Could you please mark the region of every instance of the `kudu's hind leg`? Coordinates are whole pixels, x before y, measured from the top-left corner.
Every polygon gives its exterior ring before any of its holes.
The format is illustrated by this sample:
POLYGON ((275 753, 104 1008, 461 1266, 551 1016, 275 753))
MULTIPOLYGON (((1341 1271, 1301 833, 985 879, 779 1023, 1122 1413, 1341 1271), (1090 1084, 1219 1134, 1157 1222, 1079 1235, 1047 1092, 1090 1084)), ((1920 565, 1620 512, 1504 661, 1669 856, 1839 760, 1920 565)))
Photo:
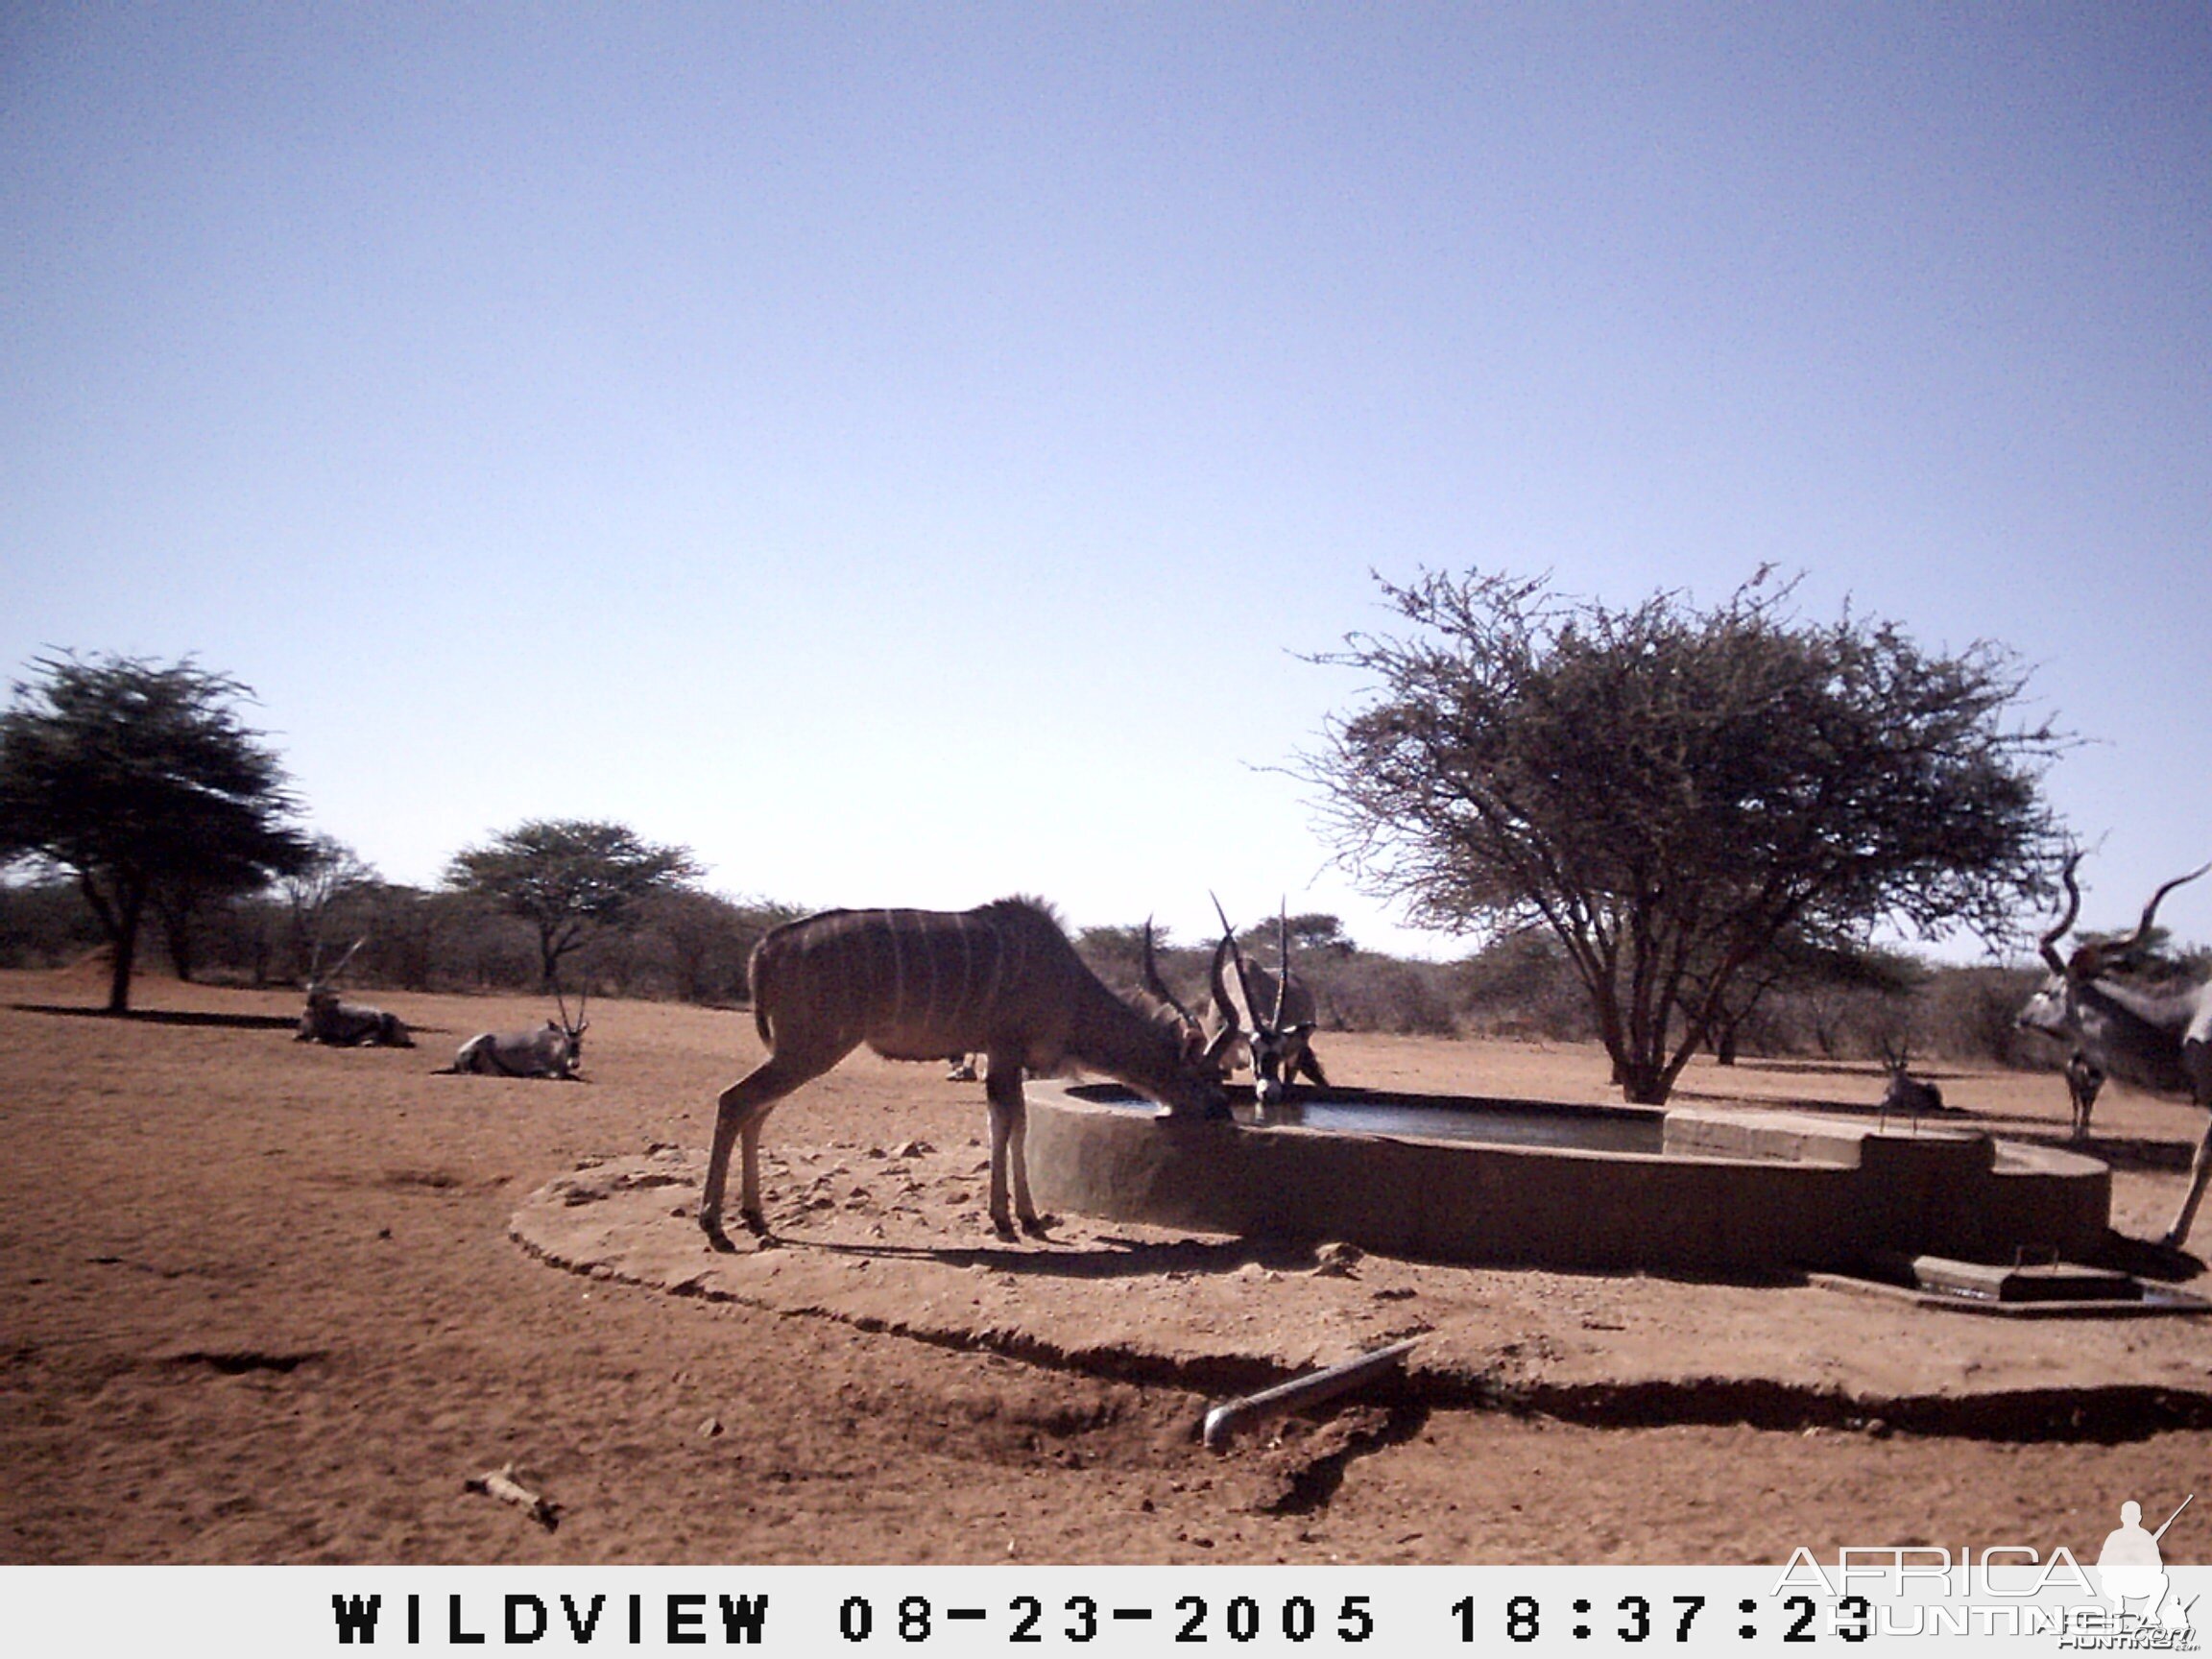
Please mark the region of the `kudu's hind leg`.
MULTIPOLYGON (((2212 1006, 2199 1017, 2183 1045, 2182 1067, 2190 1080, 2194 1099, 2200 1107, 2212 1112, 2212 1037, 2205 1034, 2203 1028, 2212 1025, 2212 1006)), ((2168 1248, 2178 1248, 2185 1240, 2208 1183, 2212 1181, 2212 1122, 2208 1122, 2194 1159, 2189 1189, 2164 1242, 2168 1248)))
POLYGON ((733 1146, 740 1147, 740 1217, 751 1232, 765 1236, 767 1229, 759 1192, 758 1147, 762 1126, 769 1113, 781 1098, 835 1063, 836 1055, 819 1064, 772 1053, 761 1065, 720 1094, 699 1215, 700 1223, 711 1241, 726 1246, 728 1242, 721 1226, 721 1213, 733 1146))
POLYGON ((1025 1229, 1035 1234, 1044 1230, 1029 1190, 1025 1153, 1025 1102, 1022 1091, 1022 1070, 1019 1062, 993 1057, 988 1062, 986 1088, 991 1125, 990 1212, 995 1229, 1001 1237, 1014 1238, 1015 1229, 1008 1206, 1008 1187, 1011 1179, 1013 1210, 1025 1229))
POLYGON ((2168 1248, 2178 1248, 2186 1239, 2208 1181, 2212 1181, 2212 1125, 2208 1125, 2204 1138, 2200 1142, 2194 1157, 2189 1188, 2175 1220, 2163 1241, 2168 1248))

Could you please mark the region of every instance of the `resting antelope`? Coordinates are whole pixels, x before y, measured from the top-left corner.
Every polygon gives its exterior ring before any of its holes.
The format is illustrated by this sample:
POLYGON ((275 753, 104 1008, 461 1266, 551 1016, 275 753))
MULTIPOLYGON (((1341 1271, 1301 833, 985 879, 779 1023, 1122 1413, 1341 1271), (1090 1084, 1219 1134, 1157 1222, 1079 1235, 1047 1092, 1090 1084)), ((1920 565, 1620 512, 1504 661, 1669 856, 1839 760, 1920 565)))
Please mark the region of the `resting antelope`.
POLYGON ((1316 1022, 1316 1004, 1310 989, 1289 969, 1286 917, 1279 914, 1279 965, 1275 974, 1246 959, 1216 899, 1225 935, 1215 951, 1211 973, 1214 1022, 1218 1033, 1213 1049, 1225 1070, 1248 1062, 1254 1073, 1256 1097, 1262 1108, 1277 1105, 1301 1072, 1323 1089, 1329 1085, 1310 1044, 1316 1022), (1234 977, 1225 973, 1225 963, 1234 968, 1234 977))
POLYGON ((564 998, 557 991, 561 1019, 548 1019, 542 1026, 528 1031, 480 1033, 460 1046, 452 1066, 440 1074, 466 1073, 504 1077, 583 1081, 575 1072, 581 1062, 582 1039, 589 1022, 584 1016, 588 990, 571 1023, 564 998))
POLYGON ((1944 1110, 1940 1088, 1933 1082, 1912 1076, 1910 1070, 1910 1043, 1891 1044, 1885 1039, 1882 1049, 1890 1074, 1879 1110, 1884 1118, 1892 1114, 1909 1117, 1916 1123, 1920 1116, 1944 1110))
MULTIPOLYGON (((2106 969, 2125 963, 2142 950, 2161 900, 2175 887, 2203 876, 2212 864, 2165 883, 2153 893, 2132 936, 2107 945, 2082 945, 2063 959, 2056 949, 2078 916, 2081 897, 2074 877, 2080 854, 2067 858, 2061 873, 2069 902, 2057 924, 2040 939, 2040 950, 2052 974, 2017 1016, 2018 1023, 2072 1043, 2068 1082, 2077 1094, 2080 1128, 2085 1133, 2088 1108, 2080 1082, 2109 1074, 2141 1088, 2187 1093, 2198 1107, 2212 1111, 2212 981, 2155 991, 2113 977, 2106 969)), ((2178 1246, 2186 1237, 2212 1172, 2212 1125, 2208 1125, 2194 1158, 2189 1188, 2164 1243, 2178 1246)))
POLYGON ((414 1042, 404 1023, 396 1016, 375 1007, 343 1001, 334 982, 366 940, 366 936, 353 944, 325 976, 311 965, 305 1005, 300 1020, 295 1041, 312 1041, 331 1046, 381 1046, 413 1047, 414 1042))
POLYGON ((1223 1093, 1188 1032, 1142 1014, 1117 997, 1082 963, 1050 913, 1036 901, 1007 898, 967 912, 837 909, 780 926, 761 938, 749 962, 755 1020, 768 1058, 720 1095, 700 1211, 701 1225, 717 1246, 728 1246, 719 1221, 733 1146, 741 1150, 739 1214, 751 1232, 767 1235, 757 1169, 761 1127, 777 1102, 865 1043, 886 1058, 935 1062, 955 1051, 984 1053, 991 1129, 990 1214, 1000 1236, 1013 1236, 1015 1214, 1032 1232, 1040 1228, 1026 1174, 1023 1068, 1045 1073, 1071 1064, 1114 1077, 1162 1103, 1175 1118, 1227 1118, 1223 1093))

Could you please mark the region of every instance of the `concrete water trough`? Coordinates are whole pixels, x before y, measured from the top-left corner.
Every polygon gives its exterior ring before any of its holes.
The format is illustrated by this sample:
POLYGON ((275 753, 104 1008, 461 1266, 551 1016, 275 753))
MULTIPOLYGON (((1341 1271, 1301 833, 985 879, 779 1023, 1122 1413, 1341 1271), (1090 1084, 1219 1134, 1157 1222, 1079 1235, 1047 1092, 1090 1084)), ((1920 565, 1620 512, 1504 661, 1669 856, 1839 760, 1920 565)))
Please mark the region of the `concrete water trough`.
POLYGON ((1027 1160, 1034 1195, 1045 1209, 1238 1236, 1343 1241, 1379 1254, 1471 1264, 1732 1274, 1852 1267, 1875 1255, 1907 1253, 1987 1262, 2088 1258, 2104 1246, 2109 1218, 2110 1170, 2096 1159, 1961 1129, 1893 1123, 1881 1128, 1784 1112, 1566 1107, 1542 1102, 1333 1090, 1307 1105, 1303 1122, 1222 1123, 1170 1121, 1119 1085, 1032 1080, 1028 1088, 1027 1160))

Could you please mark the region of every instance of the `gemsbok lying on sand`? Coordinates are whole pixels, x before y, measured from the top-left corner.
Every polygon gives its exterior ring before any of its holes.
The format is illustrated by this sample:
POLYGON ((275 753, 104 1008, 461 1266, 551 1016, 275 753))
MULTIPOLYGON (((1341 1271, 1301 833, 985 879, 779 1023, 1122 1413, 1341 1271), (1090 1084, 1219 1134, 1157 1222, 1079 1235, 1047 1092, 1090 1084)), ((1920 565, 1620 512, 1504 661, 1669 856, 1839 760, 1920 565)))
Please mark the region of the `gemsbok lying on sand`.
POLYGON ((366 941, 366 936, 353 944, 326 974, 319 972, 320 947, 317 948, 295 1041, 344 1046, 379 1046, 409 1047, 416 1046, 405 1024, 396 1016, 373 1006, 343 1001, 335 981, 366 941))
POLYGON ((720 1219, 733 1145, 741 1147, 740 1217, 756 1235, 767 1235, 757 1166, 761 1127, 777 1102, 865 1043, 886 1058, 938 1063, 956 1051, 984 1053, 991 1129, 990 1214, 997 1232, 1011 1238, 1015 1214, 1031 1232, 1040 1229, 1025 1169, 1024 1068, 1043 1074, 1070 1066, 1106 1074, 1151 1097, 1178 1118, 1228 1118, 1224 1092, 1182 1022, 1151 1018, 1126 1004, 1091 973, 1044 904, 1017 897, 958 913, 907 910, 834 910, 776 927, 758 943, 749 963, 756 1025, 770 1053, 754 1070, 720 1095, 699 1217, 711 1241, 727 1248, 720 1219))
POLYGON ((574 1022, 569 1019, 565 1000, 557 991, 561 1019, 547 1020, 542 1026, 527 1031, 480 1033, 459 1046, 453 1065, 435 1074, 468 1073, 513 1078, 585 1081, 575 1073, 581 1062, 582 1037, 589 1024, 583 1014, 589 992, 581 1001, 574 1022))
POLYGON ((1882 1047, 1888 1070, 1887 1084, 1878 1109, 1885 1118, 1891 1115, 1909 1118, 1916 1122, 1921 1116, 1945 1110, 1939 1086, 1911 1073, 1909 1041, 1892 1042, 1885 1038, 1882 1047))

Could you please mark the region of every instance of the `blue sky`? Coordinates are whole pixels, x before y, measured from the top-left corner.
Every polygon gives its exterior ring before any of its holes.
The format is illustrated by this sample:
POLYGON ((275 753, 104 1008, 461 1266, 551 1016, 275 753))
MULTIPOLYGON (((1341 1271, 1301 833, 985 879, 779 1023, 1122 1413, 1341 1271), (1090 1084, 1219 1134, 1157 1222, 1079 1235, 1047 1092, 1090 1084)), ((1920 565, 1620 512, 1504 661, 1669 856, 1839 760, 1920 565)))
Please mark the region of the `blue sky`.
MULTIPOLYGON (((1046 894, 1079 926, 1160 917, 1195 939, 1215 888, 1240 923, 1275 906, 1336 910, 1362 942, 1437 954, 1331 868, 1304 786, 1280 770, 1361 687, 1305 658, 1387 621, 1369 571, 1551 570, 1563 589, 1627 603, 1664 585, 1718 601, 1766 561, 1804 573, 1802 609, 1894 616, 1930 646, 2001 639, 2033 667, 2032 707, 2090 739, 2051 773, 2052 800, 2088 844, 2089 926, 2128 921, 2155 882, 2212 856, 2204 642, 2212 609, 2212 10, 2201 6, 238 6, 10 7, 0 44, 0 666, 56 648, 198 658, 252 685, 314 819, 397 879, 431 881, 453 852, 530 816, 611 817, 697 851, 715 887, 805 903, 970 904, 1013 889, 1046 894)), ((2184 936, 2212 939, 2212 891, 2181 891, 2165 916, 2184 936)))

